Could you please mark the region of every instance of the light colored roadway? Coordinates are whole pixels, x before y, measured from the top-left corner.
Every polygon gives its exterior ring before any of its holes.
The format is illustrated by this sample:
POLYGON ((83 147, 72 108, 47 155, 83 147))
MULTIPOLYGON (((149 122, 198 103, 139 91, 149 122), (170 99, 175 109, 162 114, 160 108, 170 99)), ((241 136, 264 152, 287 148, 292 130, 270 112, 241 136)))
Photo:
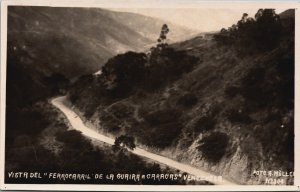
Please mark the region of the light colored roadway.
MULTIPOLYGON (((224 179, 220 180, 216 179, 216 175, 205 171, 200 170, 197 168, 184 164, 162 156, 149 152, 137 147, 137 148, 132 151, 131 152, 139 156, 145 157, 158 162, 174 168, 187 173, 191 175, 198 176, 202 178, 215 184, 235 185, 236 184, 224 179)), ((70 108, 63 103, 67 99, 66 96, 62 96, 52 99, 51 102, 52 104, 65 114, 71 125, 75 129, 81 132, 83 135, 106 143, 112 145, 114 144, 114 139, 103 135, 92 129, 85 126, 85 125, 78 115, 70 108)))

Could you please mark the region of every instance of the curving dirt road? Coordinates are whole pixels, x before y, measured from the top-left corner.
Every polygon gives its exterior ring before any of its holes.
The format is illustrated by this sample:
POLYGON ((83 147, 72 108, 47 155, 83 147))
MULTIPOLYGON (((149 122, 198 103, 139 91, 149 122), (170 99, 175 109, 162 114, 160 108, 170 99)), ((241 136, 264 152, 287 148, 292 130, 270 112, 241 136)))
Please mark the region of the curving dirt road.
MULTIPOLYGON (((194 176, 200 177, 215 184, 237 185, 225 179, 219 180, 217 176, 211 173, 197 169, 197 168, 184 164, 162 156, 146 151, 140 148, 136 148, 131 152, 139 156, 145 157, 157 162, 161 163, 187 173, 194 176)), ((65 114, 71 125, 75 129, 81 132, 86 136, 106 143, 112 145, 114 144, 114 139, 103 135, 94 130, 87 127, 85 125, 78 115, 70 108, 63 103, 66 101, 66 96, 62 96, 52 99, 51 102, 52 104, 65 114)))

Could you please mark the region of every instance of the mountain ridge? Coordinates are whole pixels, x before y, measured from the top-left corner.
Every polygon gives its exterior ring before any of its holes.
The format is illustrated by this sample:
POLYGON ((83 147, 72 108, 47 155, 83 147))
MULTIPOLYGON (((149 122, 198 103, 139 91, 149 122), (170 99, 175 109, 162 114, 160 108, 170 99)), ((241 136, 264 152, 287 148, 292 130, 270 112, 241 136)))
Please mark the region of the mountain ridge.
MULTIPOLYGON (((38 53, 44 60, 45 69, 49 69, 49 73, 53 72, 60 72, 69 77, 79 76, 97 71, 106 60, 114 55, 128 51, 143 51, 147 47, 154 43, 159 35, 160 29, 164 21, 152 19, 152 18, 131 13, 119 13, 97 8, 69 8, 61 7, 57 8, 45 7, 19 7, 9 6, 8 11, 8 42, 19 48, 23 48, 36 58, 38 53), (134 26, 129 26, 124 22, 132 19, 135 18, 132 22, 134 26), (142 27, 142 32, 136 32, 136 26, 142 27), (156 24, 157 30, 152 24, 156 24), (52 67, 57 64, 57 67, 52 67)), ((188 30, 172 25, 175 35, 176 31, 180 34, 188 35, 188 30)), ((176 36, 177 40, 180 36, 176 36)))

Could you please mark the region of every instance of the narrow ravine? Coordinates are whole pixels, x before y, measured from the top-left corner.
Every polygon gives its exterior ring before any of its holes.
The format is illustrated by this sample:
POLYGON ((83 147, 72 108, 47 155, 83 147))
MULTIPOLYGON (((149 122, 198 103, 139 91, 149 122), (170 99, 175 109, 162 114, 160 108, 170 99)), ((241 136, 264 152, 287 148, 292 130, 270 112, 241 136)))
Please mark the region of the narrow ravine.
MULTIPOLYGON (((137 148, 132 151, 131 152, 139 156, 145 157, 157 162, 161 163, 192 175, 203 178, 208 181, 218 185, 236 185, 236 184, 225 179, 220 180, 216 179, 217 176, 211 173, 204 171, 200 170, 197 168, 184 164, 162 156, 149 152, 137 147, 137 148)), ((73 128, 81 132, 83 135, 106 143, 112 145, 114 144, 114 139, 103 135, 92 129, 87 127, 80 118, 71 108, 64 104, 66 100, 66 96, 63 96, 52 99, 51 102, 52 104, 65 114, 65 115, 73 128)))

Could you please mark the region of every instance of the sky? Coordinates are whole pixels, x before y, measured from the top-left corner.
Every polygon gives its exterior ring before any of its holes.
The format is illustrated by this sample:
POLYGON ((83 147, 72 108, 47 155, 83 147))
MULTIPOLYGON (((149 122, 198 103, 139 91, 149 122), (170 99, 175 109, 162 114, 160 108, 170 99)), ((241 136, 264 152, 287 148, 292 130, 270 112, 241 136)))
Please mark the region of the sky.
MULTIPOLYGON (((211 9, 191 8, 114 8, 113 10, 115 11, 130 12, 158 18, 192 29, 202 32, 219 31, 222 27, 226 28, 231 26, 241 19, 243 13, 248 13, 253 18, 258 9, 215 9, 209 8, 211 9)), ((276 9, 277 14, 285 10, 283 9, 276 9)))

